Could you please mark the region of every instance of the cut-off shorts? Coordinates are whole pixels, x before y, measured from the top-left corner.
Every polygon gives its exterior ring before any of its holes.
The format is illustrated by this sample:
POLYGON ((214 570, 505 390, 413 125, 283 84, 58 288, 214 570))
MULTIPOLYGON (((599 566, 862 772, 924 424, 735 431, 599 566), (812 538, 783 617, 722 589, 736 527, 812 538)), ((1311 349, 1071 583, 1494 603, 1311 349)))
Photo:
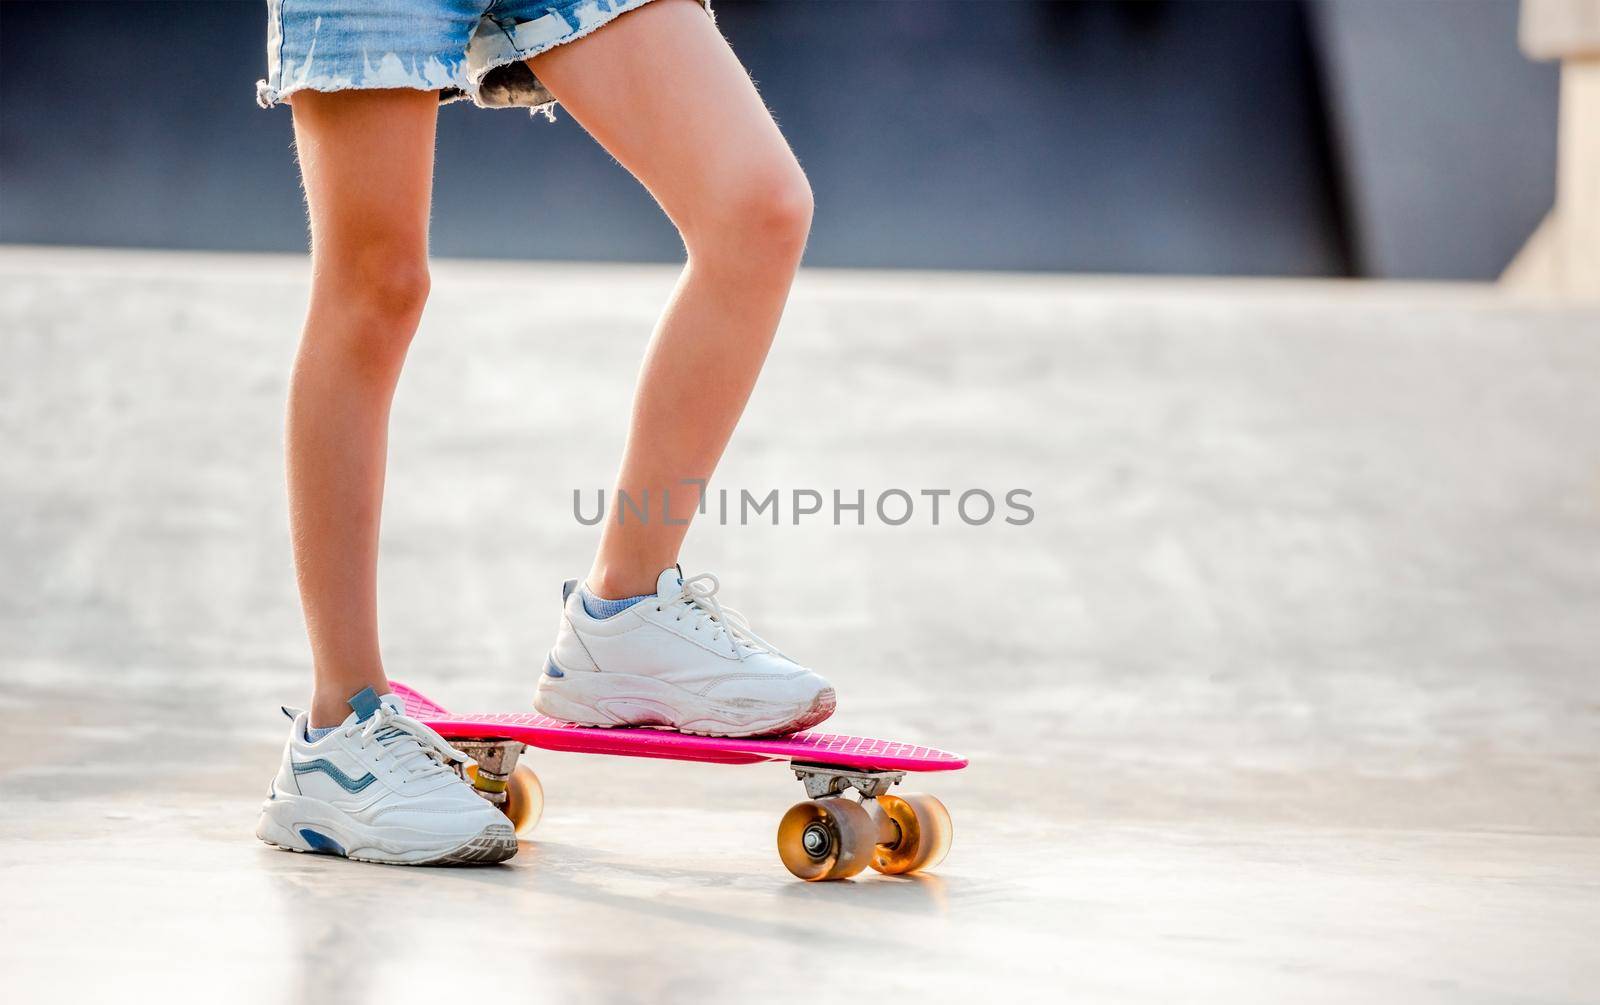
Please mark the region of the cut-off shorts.
MULTIPOLYGON (((257 83, 257 102, 266 109, 302 90, 395 89, 438 90, 442 102, 470 99, 481 107, 526 107, 550 116, 555 100, 523 61, 594 31, 620 15, 652 0, 311 0, 268 0, 267 78, 257 83)), ((700 0, 709 14, 710 0, 700 0)))

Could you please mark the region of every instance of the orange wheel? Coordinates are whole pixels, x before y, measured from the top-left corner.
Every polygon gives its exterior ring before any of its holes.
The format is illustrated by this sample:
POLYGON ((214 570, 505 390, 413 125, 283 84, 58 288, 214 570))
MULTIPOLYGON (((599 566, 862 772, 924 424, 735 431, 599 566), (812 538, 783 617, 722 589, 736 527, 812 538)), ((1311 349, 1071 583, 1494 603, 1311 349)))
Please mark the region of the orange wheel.
POLYGON ((892 875, 913 872, 938 865, 948 853, 952 839, 952 823, 947 809, 937 798, 927 794, 879 795, 877 803, 882 812, 893 820, 900 836, 893 844, 877 844, 870 865, 879 872, 892 875))
POLYGON ((530 768, 518 765, 508 781, 507 800, 503 810, 519 835, 526 836, 535 828, 541 818, 544 802, 542 786, 535 772, 530 768))
POLYGON ((844 798, 828 798, 798 803, 786 813, 780 823, 777 840, 780 858, 792 874, 807 881, 815 881, 847 878, 860 872, 871 862, 876 839, 876 824, 860 804, 844 798))
MULTIPOLYGON (((532 769, 519 765, 504 784, 505 801, 498 805, 510 821, 518 834, 525 836, 534 829, 542 815, 544 797, 540 781, 532 769)), ((479 786, 477 764, 467 764, 466 769, 468 780, 482 791, 493 791, 492 788, 479 786)))

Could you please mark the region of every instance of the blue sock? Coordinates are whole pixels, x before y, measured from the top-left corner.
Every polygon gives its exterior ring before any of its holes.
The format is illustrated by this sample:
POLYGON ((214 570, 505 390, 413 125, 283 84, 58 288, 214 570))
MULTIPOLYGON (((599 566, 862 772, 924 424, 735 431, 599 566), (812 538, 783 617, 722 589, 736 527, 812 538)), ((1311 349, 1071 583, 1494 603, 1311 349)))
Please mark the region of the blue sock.
POLYGON ((597 597, 584 585, 580 589, 580 598, 586 613, 591 617, 597 619, 606 619, 622 612, 640 601, 652 598, 653 593, 620 600, 611 600, 597 597))
POLYGON ((310 727, 308 722, 305 730, 306 738, 309 742, 315 742, 338 729, 338 726, 330 727, 310 727))

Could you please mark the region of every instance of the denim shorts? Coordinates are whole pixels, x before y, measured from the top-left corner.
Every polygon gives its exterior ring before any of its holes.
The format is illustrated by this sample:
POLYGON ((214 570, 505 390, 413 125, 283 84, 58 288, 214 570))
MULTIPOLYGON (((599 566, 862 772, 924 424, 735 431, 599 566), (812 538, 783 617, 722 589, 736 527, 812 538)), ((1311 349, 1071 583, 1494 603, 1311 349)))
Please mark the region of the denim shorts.
MULTIPOLYGON (((620 15, 651 0, 268 0, 268 78, 257 83, 257 103, 270 108, 299 90, 394 89, 438 90, 442 103, 469 98, 481 107, 525 107, 550 115, 555 99, 524 63, 526 59, 593 32, 620 15)), ((710 0, 700 0, 709 14, 710 0)))

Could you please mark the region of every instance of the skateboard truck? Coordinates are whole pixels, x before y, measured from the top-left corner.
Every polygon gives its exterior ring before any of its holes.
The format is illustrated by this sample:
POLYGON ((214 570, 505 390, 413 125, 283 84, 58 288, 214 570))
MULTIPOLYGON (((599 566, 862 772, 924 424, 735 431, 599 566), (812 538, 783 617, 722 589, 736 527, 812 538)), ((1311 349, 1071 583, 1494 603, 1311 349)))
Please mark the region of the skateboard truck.
MULTIPOLYGON (((905 775, 904 771, 842 768, 791 761, 791 768, 797 778, 804 784, 808 797, 813 800, 844 796, 849 789, 856 789, 861 808, 865 810, 878 843, 892 845, 901 841, 902 833, 898 822, 883 810, 878 799, 903 780, 905 775)), ((829 851, 832 841, 822 823, 814 820, 802 832, 801 841, 807 856, 815 860, 821 858, 829 851)))
POLYGON ((790 765, 797 779, 802 782, 809 798, 816 799, 843 795, 851 788, 855 789, 863 801, 871 800, 888 792, 892 786, 902 781, 905 776, 905 771, 858 769, 843 768, 792 761, 790 765))
POLYGON ((450 740, 452 746, 476 761, 476 769, 469 773, 468 779, 479 795, 498 807, 504 807, 508 799, 507 792, 510 779, 525 745, 515 740, 450 740))

